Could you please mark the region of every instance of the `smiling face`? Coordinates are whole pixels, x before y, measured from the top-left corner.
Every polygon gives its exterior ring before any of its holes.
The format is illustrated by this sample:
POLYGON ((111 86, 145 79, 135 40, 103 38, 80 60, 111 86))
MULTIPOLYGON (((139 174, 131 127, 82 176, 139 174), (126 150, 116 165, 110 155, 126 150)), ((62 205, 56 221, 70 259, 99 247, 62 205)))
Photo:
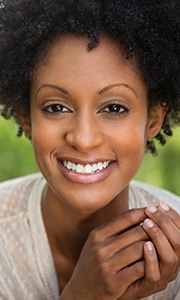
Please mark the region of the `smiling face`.
POLYGON ((64 36, 53 44, 45 60, 34 71, 31 93, 31 125, 24 125, 24 131, 31 131, 31 137, 37 162, 42 173, 49 184, 48 189, 64 204, 81 211, 96 211, 102 208, 116 197, 121 201, 123 190, 127 188, 129 182, 136 173, 141 164, 148 136, 153 135, 154 123, 148 116, 147 107, 147 89, 131 62, 125 59, 119 46, 107 38, 103 38, 99 46, 91 51, 87 51, 88 40, 84 37, 64 36))

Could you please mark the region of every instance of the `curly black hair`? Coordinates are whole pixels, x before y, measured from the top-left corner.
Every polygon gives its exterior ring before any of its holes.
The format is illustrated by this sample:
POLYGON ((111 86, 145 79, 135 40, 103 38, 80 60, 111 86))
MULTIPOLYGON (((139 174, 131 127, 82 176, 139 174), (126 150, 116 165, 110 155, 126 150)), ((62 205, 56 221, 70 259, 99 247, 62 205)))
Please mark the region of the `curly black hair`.
MULTIPOLYGON (((18 114, 28 115, 30 110, 29 100, 30 96, 30 89, 33 71, 40 58, 47 53, 48 48, 57 36, 63 33, 69 33, 86 36, 90 39, 86 49, 90 51, 100 43, 101 35, 105 35, 109 36, 123 46, 125 50, 126 58, 131 59, 135 54, 138 59, 138 65, 144 81, 148 89, 148 105, 150 109, 155 104, 165 105, 167 108, 167 114, 163 124, 161 130, 156 137, 162 145, 166 143, 165 135, 172 135, 171 125, 180 123, 180 1, 178 0, 67 0, 0 0, 0 37, 1 41, 0 52, 0 97, 1 113, 6 119, 12 116, 17 120, 18 114)), ((154 141, 147 141, 147 147, 154 155, 156 151, 154 141)))

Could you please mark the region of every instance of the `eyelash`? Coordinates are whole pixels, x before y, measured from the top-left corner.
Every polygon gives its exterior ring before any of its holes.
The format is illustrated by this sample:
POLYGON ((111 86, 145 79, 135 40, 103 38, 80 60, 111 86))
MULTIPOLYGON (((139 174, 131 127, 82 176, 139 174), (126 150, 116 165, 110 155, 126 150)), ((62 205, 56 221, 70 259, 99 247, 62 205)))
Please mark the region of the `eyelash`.
MULTIPOLYGON (((105 112, 111 115, 118 116, 129 112, 129 109, 126 107, 120 104, 114 103, 110 103, 99 111, 98 113, 102 113, 105 112), (115 111, 112 111, 113 110, 115 111)), ((45 106, 41 109, 42 112, 50 114, 57 114, 55 115, 67 113, 73 112, 72 111, 63 105, 58 103, 53 103, 55 104, 52 104, 45 106), (53 112, 53 107, 56 110, 54 111, 53 112), (64 110, 66 111, 63 111, 64 110)))
POLYGON ((58 103, 53 103, 55 104, 52 104, 45 106, 41 109, 42 112, 52 114, 60 114, 67 113, 71 112, 71 110, 67 108, 63 105, 58 103), (57 109, 57 111, 53 111, 53 107, 57 109), (63 110, 66 109, 66 110, 64 113, 63 110), (50 110, 51 108, 51 112, 50 110))
POLYGON ((120 104, 115 103, 111 103, 107 105, 107 106, 100 110, 100 112, 106 112, 112 115, 119 116, 121 115, 129 112, 129 109, 126 107, 120 104), (110 111, 110 109, 114 109, 114 111, 110 111), (106 110, 108 107, 109 111, 109 112, 106 110))

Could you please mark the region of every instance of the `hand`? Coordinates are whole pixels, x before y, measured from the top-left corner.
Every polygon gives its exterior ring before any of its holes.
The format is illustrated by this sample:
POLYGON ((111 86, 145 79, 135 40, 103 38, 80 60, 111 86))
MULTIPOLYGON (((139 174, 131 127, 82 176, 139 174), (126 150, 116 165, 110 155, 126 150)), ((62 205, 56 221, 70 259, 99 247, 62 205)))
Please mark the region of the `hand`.
POLYGON ((62 300, 68 299, 69 300, 91 300, 96 299, 114 300, 120 298, 130 286, 140 278, 144 276, 143 248, 145 243, 149 238, 140 224, 146 219, 145 209, 134 209, 124 213, 112 221, 104 225, 97 228, 91 232, 82 250, 80 257, 69 282, 64 289, 61 295, 62 300))
POLYGON ((144 229, 150 237, 153 243, 149 242, 144 245, 145 263, 145 277, 139 280, 130 287, 129 288, 121 299, 133 299, 132 297, 136 297, 135 299, 141 299, 142 297, 146 297, 154 293, 165 289, 168 283, 176 278, 177 276, 180 265, 180 215, 175 211, 171 208, 166 205, 162 204, 157 207, 151 206, 146 208, 145 212, 149 218, 144 221, 143 226, 144 229))

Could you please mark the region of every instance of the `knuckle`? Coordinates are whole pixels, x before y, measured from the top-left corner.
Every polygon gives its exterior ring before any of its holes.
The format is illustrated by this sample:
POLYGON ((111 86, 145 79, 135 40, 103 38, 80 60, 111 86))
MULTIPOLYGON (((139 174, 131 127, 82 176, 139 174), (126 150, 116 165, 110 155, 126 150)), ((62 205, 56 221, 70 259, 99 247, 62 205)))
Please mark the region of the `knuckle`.
POLYGON ((177 213, 172 211, 171 209, 171 213, 172 219, 176 224, 176 222, 179 223, 180 221, 180 214, 177 213))
POLYGON ((91 241, 92 244, 94 245, 99 244, 102 240, 102 236, 99 229, 95 228, 97 229, 92 230, 89 235, 89 237, 91 241))
POLYGON ((149 240, 149 236, 148 235, 142 227, 142 226, 139 225, 138 228, 138 233, 143 239, 144 240, 149 240))
POLYGON ((134 255, 135 254, 137 256, 142 257, 143 255, 143 247, 145 242, 141 241, 138 242, 131 245, 131 249, 134 255))
POLYGON ((173 269, 174 268, 178 265, 178 258, 176 254, 172 255, 171 254, 168 258, 168 262, 169 268, 173 269))
POLYGON ((149 283, 152 285, 156 286, 159 282, 161 278, 160 274, 157 273, 152 276, 149 276, 148 279, 149 283))
POLYGON ((121 216, 122 218, 122 215, 124 219, 128 222, 130 228, 133 225, 138 225, 143 221, 144 221, 146 217, 145 213, 145 209, 144 208, 140 208, 136 209, 132 208, 134 209, 129 209, 129 210, 124 212, 121 216))
POLYGON ((156 218, 157 218, 156 222, 160 225, 162 225, 169 221, 169 219, 165 214, 158 210, 156 213, 156 218))
POLYGON ((138 275, 136 276, 141 277, 145 275, 145 270, 144 263, 142 262, 140 263, 138 263, 134 265, 134 272, 138 275))
POLYGON ((104 281, 105 282, 109 283, 110 275, 109 268, 106 262, 102 263, 99 265, 99 271, 102 279, 103 277, 104 281))
POLYGON ((133 224, 136 223, 137 219, 136 213, 134 209, 130 209, 130 210, 126 212, 126 217, 128 217, 129 222, 133 224))
POLYGON ((149 238, 149 237, 148 235, 142 227, 143 226, 138 225, 132 229, 131 230, 132 233, 135 240, 137 241, 140 240, 138 241, 142 240, 142 241, 150 239, 149 238))
POLYGON ((100 264, 105 261, 106 253, 104 252, 106 252, 104 248, 100 247, 102 248, 99 247, 97 248, 96 249, 94 255, 96 263, 100 264))

